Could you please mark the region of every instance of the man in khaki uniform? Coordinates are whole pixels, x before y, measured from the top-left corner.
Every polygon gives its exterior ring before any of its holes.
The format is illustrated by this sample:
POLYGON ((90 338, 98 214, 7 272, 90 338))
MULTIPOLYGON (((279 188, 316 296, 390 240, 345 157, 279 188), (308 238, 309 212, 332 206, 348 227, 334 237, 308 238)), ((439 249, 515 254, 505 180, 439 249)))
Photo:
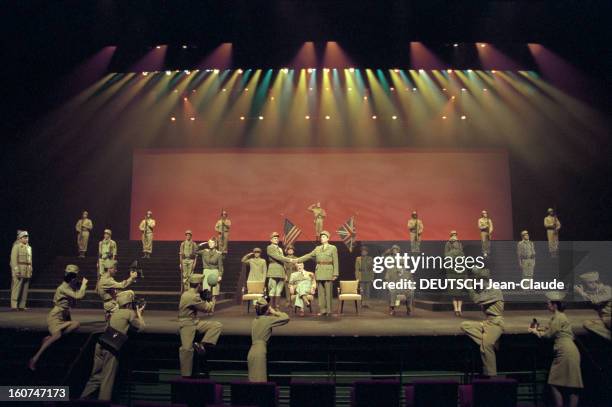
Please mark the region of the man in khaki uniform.
POLYGON ((481 216, 478 220, 477 224, 480 231, 481 240, 482 248, 482 252, 484 256, 488 256, 490 253, 491 239, 493 231, 493 223, 486 210, 481 211, 481 216))
MULTIPOLYGON (((290 309, 292 307, 291 302, 291 291, 288 282, 291 276, 298 268, 296 264, 291 262, 287 262, 289 263, 284 263, 285 275, 286 275, 285 284, 285 295, 287 303, 287 307, 290 309)), ((285 249, 286 257, 290 259, 297 258, 295 255, 295 250, 294 245, 288 244, 285 249)))
POLYGON ((107 269, 111 266, 115 264, 116 260, 117 252, 117 245, 115 241, 111 239, 112 233, 111 229, 104 229, 104 236, 103 240, 99 242, 98 249, 98 274, 100 275, 107 269))
POLYGON ((105 318, 108 320, 113 312, 114 312, 118 309, 117 297, 119 293, 118 291, 126 288, 132 284, 137 278, 137 271, 131 271, 129 278, 120 282, 116 281, 113 277, 117 274, 116 261, 113 261, 109 268, 100 275, 96 287, 96 291, 102 300, 105 313, 105 318))
POLYGON ((185 240, 180 244, 179 259, 179 266, 181 270, 182 282, 182 291, 186 291, 189 287, 189 278, 194 271, 197 260, 198 245, 192 240, 192 230, 185 230, 185 240))
POLYGON ((10 264, 12 274, 11 297, 11 309, 22 311, 26 310, 26 305, 28 294, 30 280, 32 276, 32 249, 29 243, 29 235, 27 231, 18 231, 17 240, 13 245, 11 252, 10 264))
POLYGON ((530 242, 529 234, 527 230, 523 230, 521 233, 521 240, 517 244, 517 253, 518 261, 522 271, 522 279, 533 279, 535 263, 535 256, 536 254, 534 244, 531 240, 530 242))
POLYGON ((89 236, 93 226, 92 220, 88 218, 88 212, 84 211, 82 214, 82 218, 77 221, 75 228, 77 232, 77 242, 79 253, 79 258, 85 258, 86 251, 87 251, 89 236))
POLYGON ((369 308, 367 301, 370 299, 371 288, 374 277, 373 268, 373 258, 368 255, 368 250, 367 246, 361 246, 361 256, 358 256, 355 261, 355 279, 359 282, 360 292, 362 295, 362 307, 369 308))
POLYGON ((321 206, 320 202, 311 205, 306 209, 313 213, 314 218, 315 238, 316 242, 319 238, 322 231, 323 231, 324 219, 326 216, 326 212, 321 206))
POLYGON ((424 229, 423 222, 418 217, 417 211, 413 211, 411 215, 411 219, 408 221, 407 225, 410 234, 411 250, 412 253, 419 253, 420 249, 421 237, 424 229))
POLYGON ((140 222, 139 228, 142 234, 143 258, 150 258, 152 252, 153 242, 153 231, 156 226, 156 222, 152 215, 152 211, 148 210, 145 218, 140 222))
MULTIPOLYGON (((111 400, 115 378, 119 360, 119 355, 108 349, 100 343, 97 343, 95 348, 94 361, 90 377, 80 397, 84 399, 90 398, 98 391, 98 400, 111 400)), ((134 312, 134 292, 129 290, 119 294, 117 298, 119 309, 114 313, 109 322, 109 327, 126 335, 130 326, 137 331, 142 331, 146 325, 142 315, 145 306, 137 307, 134 312)))
POLYGON ((296 271, 291 273, 287 286, 291 296, 291 294, 295 295, 295 300, 293 305, 299 309, 299 314, 302 318, 305 315, 304 310, 304 306, 310 306, 309 296, 314 294, 316 290, 316 281, 314 273, 311 272, 304 269, 303 263, 295 263, 296 271))
POLYGON ((224 255, 227 254, 228 250, 229 234, 232 223, 228 216, 228 211, 223 210, 221 214, 221 218, 217 221, 215 225, 215 229, 217 233, 219 242, 219 249, 224 255))
MULTIPOLYGON (((204 321, 197 318, 198 311, 207 312, 211 312, 214 307, 211 295, 203 299, 201 294, 203 291, 202 285, 203 275, 199 274, 194 274, 189 277, 189 289, 182 294, 180 299, 178 319, 179 323, 179 332, 181 340, 181 346, 179 349, 180 371, 183 378, 192 376, 194 348, 202 357, 209 350, 216 345, 222 329, 222 324, 216 321, 212 321, 208 320, 204 321), (198 342, 194 342, 196 338, 196 334, 204 334, 203 338, 198 342)), ((213 275, 208 283, 209 287, 215 278, 213 275)))
MULTIPOLYGON (((503 295, 500 289, 485 289, 476 291, 474 290, 468 290, 469 295, 474 302, 480 305, 483 312, 486 316, 485 320, 481 322, 473 321, 465 321, 461 323, 461 329, 479 346, 483 367, 483 375, 488 376, 497 376, 496 357, 495 350, 499 347, 498 342, 504 330, 504 320, 503 316, 504 304, 503 295)), ((485 287, 489 285, 490 272, 487 268, 473 270, 473 278, 484 280, 485 287)))
POLYGON ((547 215, 544 219, 544 226, 546 230, 547 234, 548 244, 550 256, 554 258, 558 256, 559 231, 561 227, 561 224, 553 208, 548 208, 547 215))
POLYGON ((278 305, 278 300, 283 290, 286 277, 284 263, 289 262, 292 260, 284 255, 283 250, 278 245, 279 239, 279 235, 277 232, 273 232, 270 237, 270 243, 267 247, 267 254, 269 263, 267 272, 268 284, 267 286, 270 299, 270 304, 273 309, 278 305))
POLYGON ((327 231, 321 231, 320 238, 321 245, 315 247, 313 251, 296 259, 290 260, 296 263, 303 263, 308 260, 314 258, 316 259, 315 277, 317 282, 318 290, 318 299, 320 311, 319 316, 331 315, 332 309, 333 282, 339 277, 339 266, 337 248, 333 245, 329 243, 330 233, 327 231))
POLYGON ((612 341, 611 330, 612 308, 612 287, 605 285, 599 280, 599 273, 596 271, 581 274, 579 277, 584 285, 576 285, 574 289, 576 293, 580 295, 586 300, 591 302, 600 319, 592 320, 587 320, 582 323, 585 329, 609 341, 612 341))
POLYGON ((251 252, 242 257, 241 262, 244 264, 248 265, 249 269, 247 281, 265 281, 267 276, 267 264, 265 259, 261 258, 261 254, 262 250, 257 247, 251 252))

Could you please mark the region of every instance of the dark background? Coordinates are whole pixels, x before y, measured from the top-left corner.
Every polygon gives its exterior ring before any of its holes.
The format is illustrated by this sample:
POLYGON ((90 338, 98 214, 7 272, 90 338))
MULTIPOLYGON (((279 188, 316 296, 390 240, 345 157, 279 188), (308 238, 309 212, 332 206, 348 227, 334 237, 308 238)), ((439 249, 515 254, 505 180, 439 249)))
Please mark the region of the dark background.
MULTIPOLYGON (((117 52, 109 70, 123 71, 156 44, 168 44, 171 50, 188 43, 190 49, 182 57, 169 51, 167 68, 186 68, 224 41, 234 43, 234 67, 283 67, 290 61, 304 41, 316 41, 318 49, 327 40, 337 41, 360 67, 383 67, 406 66, 409 41, 421 41, 444 58, 451 43, 490 42, 507 51, 529 69, 535 68, 528 55, 514 50, 535 41, 558 53, 584 74, 576 80, 581 92, 574 94, 610 118, 610 72, 612 65, 610 50, 612 5, 605 1, 439 1, 347 1, 333 0, 311 1, 161 1, 47 1, 3 1, 1 15, 3 106, 0 112, 2 194, 0 248, 4 248, 7 258, 17 228, 28 228, 39 265, 57 253, 71 253, 75 250, 74 225, 82 210, 87 207, 97 225, 91 242, 96 242, 103 227, 112 227, 115 239, 128 239, 132 149, 151 147, 182 147, 179 141, 145 145, 138 137, 125 141, 123 149, 110 148, 113 134, 94 139, 83 133, 72 139, 59 157, 48 152, 55 146, 53 137, 37 138, 41 119, 75 92, 70 73, 83 61, 106 45, 117 45, 117 52), (102 169, 86 165, 93 160, 106 162, 102 169), (77 181, 79 194, 69 193, 77 181)), ((568 240, 611 240, 611 164, 610 132, 603 138, 586 133, 573 135, 573 140, 553 134, 540 135, 560 149, 570 149, 577 138, 592 153, 585 165, 584 157, 576 157, 576 162, 554 162, 543 154, 540 166, 525 166, 514 149, 510 151, 515 235, 528 226, 534 240, 546 239, 542 223, 547 206, 557 207, 563 225, 562 238, 568 240)), ((460 137, 452 147, 508 147, 503 140, 483 141, 460 137)), ((468 54, 449 61, 456 67, 478 68, 477 56, 468 54)), ((534 138, 533 145, 520 146, 527 151, 542 141, 534 138)))

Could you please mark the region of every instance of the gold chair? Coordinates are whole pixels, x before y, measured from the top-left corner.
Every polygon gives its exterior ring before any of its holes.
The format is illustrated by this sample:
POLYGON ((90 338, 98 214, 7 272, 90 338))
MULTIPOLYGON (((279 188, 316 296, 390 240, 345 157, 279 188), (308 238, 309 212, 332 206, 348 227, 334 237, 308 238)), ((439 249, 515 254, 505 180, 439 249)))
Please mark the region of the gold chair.
POLYGON ((242 302, 247 302, 247 313, 250 313, 250 308, 251 302, 256 300, 264 296, 265 282, 263 281, 246 281, 246 293, 245 291, 245 287, 242 288, 242 302))
POLYGON ((344 301, 354 301, 356 313, 359 314, 359 310, 358 301, 360 305, 363 297, 359 293, 359 284, 357 280, 350 280, 348 281, 340 281, 340 285, 338 289, 338 298, 340 302, 339 309, 339 313, 342 314, 343 310, 344 301))

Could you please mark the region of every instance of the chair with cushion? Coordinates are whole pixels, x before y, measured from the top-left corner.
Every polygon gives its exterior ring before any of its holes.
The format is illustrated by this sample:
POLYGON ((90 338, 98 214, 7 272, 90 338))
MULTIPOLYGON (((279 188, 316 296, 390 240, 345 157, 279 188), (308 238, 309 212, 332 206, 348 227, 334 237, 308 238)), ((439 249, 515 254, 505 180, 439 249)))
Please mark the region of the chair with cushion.
POLYGON ((273 382, 253 382, 238 381, 230 383, 231 391, 231 405, 266 407, 278 407, 279 391, 277 385, 273 382))
POLYGON ((415 380, 412 384, 405 386, 405 391, 406 407, 419 407, 438 406, 442 407, 446 406, 453 407, 457 407, 458 393, 458 382, 451 380, 415 380))
POLYGON ((171 402, 174 404, 185 404, 190 407, 200 407, 206 404, 222 403, 222 386, 211 380, 206 379, 194 378, 180 377, 170 380, 171 388, 171 402))
POLYGON ((292 380, 290 386, 290 402, 291 407, 309 407, 313 406, 320 407, 335 407, 335 387, 334 383, 327 381, 314 381, 292 380))
POLYGON ((400 403, 400 382, 397 380, 360 380, 354 382, 351 391, 351 407, 397 407, 400 403))
POLYGON ((251 312, 250 311, 250 306, 252 302, 264 296, 265 292, 265 281, 246 281, 246 293, 244 286, 243 288, 242 303, 247 302, 247 313, 251 312))
POLYGON ((515 407, 517 404, 517 390, 518 384, 515 379, 493 377, 486 379, 475 379, 471 385, 459 386, 460 407, 484 407, 493 405, 496 407, 515 407))
POLYGON ((343 281, 340 281, 340 285, 338 289, 338 298, 340 302, 339 307, 339 313, 343 313, 343 309, 344 301, 354 301, 356 313, 359 313, 359 308, 358 303, 360 304, 362 300, 362 296, 359 293, 359 284, 357 280, 347 280, 343 281))

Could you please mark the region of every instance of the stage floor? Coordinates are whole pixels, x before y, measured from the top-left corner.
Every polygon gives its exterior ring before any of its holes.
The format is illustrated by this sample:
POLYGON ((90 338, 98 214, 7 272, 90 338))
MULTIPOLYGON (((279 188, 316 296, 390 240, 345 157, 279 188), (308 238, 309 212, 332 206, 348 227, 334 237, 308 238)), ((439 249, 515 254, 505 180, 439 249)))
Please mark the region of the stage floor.
MULTIPOLYGON (((380 336, 449 336, 462 334, 460 327, 461 322, 471 320, 478 321, 484 317, 480 311, 468 311, 463 313, 463 317, 456 317, 450 312, 436 312, 420 309, 414 310, 408 318, 402 308, 394 317, 388 315, 386 305, 381 301, 362 311, 359 315, 355 315, 353 307, 345 305, 345 312, 342 316, 320 317, 313 316, 299 317, 290 312, 291 322, 274 330, 274 336, 348 336, 355 337, 362 336, 373 337, 380 336)), ((13 311, 3 306, 0 310, 0 328, 40 331, 47 331, 46 321, 47 309, 30 309, 24 312, 13 311)), ((216 312, 211 318, 223 323, 223 335, 251 336, 251 321, 254 317, 254 311, 247 315, 245 306, 231 306, 216 312)), ((534 316, 541 323, 546 323, 550 317, 543 304, 542 311, 505 311, 505 334, 527 334, 527 329, 534 316)), ((177 313, 172 311, 145 311, 146 331, 150 333, 176 333, 178 328, 177 313)), ((74 309, 71 317, 81 323, 80 332, 100 331, 104 328, 103 311, 97 309, 74 309)), ((567 310, 566 313, 572 324, 575 334, 587 333, 582 326, 583 320, 598 318, 593 310, 567 310)))

